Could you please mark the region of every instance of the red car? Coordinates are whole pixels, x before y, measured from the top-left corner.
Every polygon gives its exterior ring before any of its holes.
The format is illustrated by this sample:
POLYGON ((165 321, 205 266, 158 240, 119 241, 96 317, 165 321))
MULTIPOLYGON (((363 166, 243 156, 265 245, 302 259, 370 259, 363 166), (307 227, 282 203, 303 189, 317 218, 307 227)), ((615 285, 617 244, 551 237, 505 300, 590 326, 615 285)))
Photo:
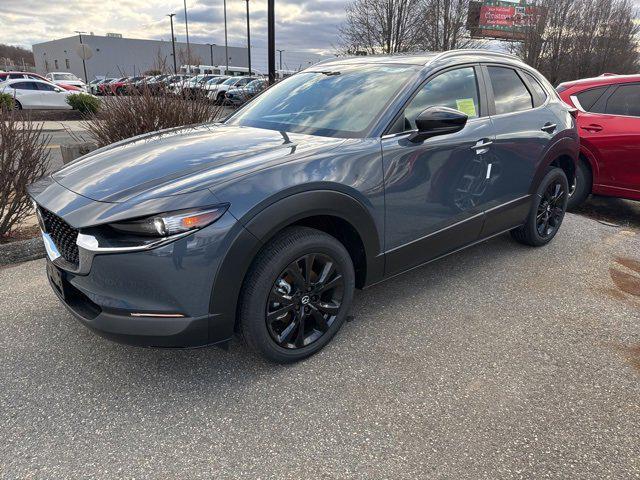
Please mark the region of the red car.
POLYGON ((585 200, 590 193, 636 200, 640 200, 640 75, 616 75, 606 74, 599 77, 562 83, 556 89, 564 101, 578 110, 577 121, 581 142, 581 152, 575 187, 569 202, 569 207, 575 207, 585 200))
MULTIPOLYGON (((11 71, 9 72, 0 72, 0 82, 12 79, 19 79, 24 78, 41 80, 51 84, 51 81, 38 74, 30 72, 25 72, 11 71)), ((66 90, 71 91, 81 91, 81 89, 75 86, 71 85, 59 84, 61 85, 56 85, 66 90)))

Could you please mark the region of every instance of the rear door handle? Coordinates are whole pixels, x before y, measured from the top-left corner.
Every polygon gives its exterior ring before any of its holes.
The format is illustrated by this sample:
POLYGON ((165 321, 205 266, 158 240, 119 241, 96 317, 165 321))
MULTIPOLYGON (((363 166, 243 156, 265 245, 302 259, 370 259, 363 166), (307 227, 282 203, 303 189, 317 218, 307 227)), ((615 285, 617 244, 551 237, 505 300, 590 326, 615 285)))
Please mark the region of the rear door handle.
POLYGON ((546 123, 541 129, 541 130, 546 132, 548 133, 552 133, 556 130, 557 126, 557 124, 546 123))
POLYGON ((478 155, 486 153, 489 151, 489 147, 494 143, 491 140, 481 139, 476 144, 471 147, 470 148, 475 151, 478 155))
POLYGON ((595 124, 591 124, 589 125, 580 127, 583 129, 589 132, 599 132, 604 129, 603 128, 601 125, 595 124))

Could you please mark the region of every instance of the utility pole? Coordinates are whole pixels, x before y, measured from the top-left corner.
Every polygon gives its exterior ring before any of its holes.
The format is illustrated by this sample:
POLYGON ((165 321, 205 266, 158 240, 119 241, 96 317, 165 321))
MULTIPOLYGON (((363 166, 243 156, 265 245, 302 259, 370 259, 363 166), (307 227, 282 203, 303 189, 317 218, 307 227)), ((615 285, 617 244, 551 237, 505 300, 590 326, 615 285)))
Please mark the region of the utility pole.
MULTIPOLYGON (((85 82, 88 83, 88 79, 86 67, 86 63, 85 59, 84 50, 81 51, 83 52, 82 59, 84 75, 85 82)), ((79 38, 79 42, 81 46, 83 44, 82 39, 82 34, 87 32, 76 31, 77 34, 78 32, 79 38)))
POLYGON ((225 75, 228 75, 229 65, 228 44, 227 18, 227 15, 226 0, 224 0, 223 7, 224 5, 224 17, 225 39, 225 60, 226 68, 225 75))
POLYGON ((208 43, 210 44, 208 44, 210 47, 210 65, 213 66, 213 47, 215 44, 208 43))
POLYGON ((252 75, 251 56, 251 47, 250 24, 249 0, 246 0, 246 10, 247 32, 247 39, 248 59, 248 63, 249 75, 252 75))
POLYGON ((186 0, 184 0, 185 25, 186 34, 187 52, 187 58, 188 66, 187 73, 191 73, 191 66, 190 45, 189 39, 188 24, 187 9, 186 0))
POLYGON ((280 70, 283 70, 283 52, 286 50, 282 49, 278 49, 277 51, 279 52, 279 66, 280 70))
POLYGON ((268 0, 268 73, 269 85, 274 85, 276 77, 275 58, 275 0, 268 0))
POLYGON ((176 52, 175 51, 175 40, 173 22, 173 18, 175 15, 174 13, 166 15, 170 18, 171 28, 171 37, 173 56, 174 71, 174 75, 177 74, 176 52))

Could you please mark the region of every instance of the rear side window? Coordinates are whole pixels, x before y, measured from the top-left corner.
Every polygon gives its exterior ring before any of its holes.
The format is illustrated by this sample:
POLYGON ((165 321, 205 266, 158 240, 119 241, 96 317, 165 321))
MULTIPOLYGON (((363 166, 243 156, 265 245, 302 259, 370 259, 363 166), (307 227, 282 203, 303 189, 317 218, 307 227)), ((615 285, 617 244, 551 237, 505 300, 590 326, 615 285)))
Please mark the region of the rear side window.
POLYGON ((640 117, 640 84, 633 84, 631 85, 620 85, 617 89, 609 98, 607 102, 606 113, 608 114, 640 117))
POLYGON ((533 91, 534 97, 536 97, 534 103, 536 107, 542 105, 546 101, 548 96, 546 92, 537 79, 532 75, 526 72, 522 72, 523 76, 524 75, 533 91))
POLYGON ((494 95, 496 115, 527 110, 533 108, 533 102, 532 97, 525 85, 516 72, 516 71, 510 68, 489 66, 488 71, 494 95))
MULTIPOLYGON (((598 101, 609 87, 607 86, 601 86, 581 92, 575 95, 579 102, 582 109, 589 112, 594 112, 593 108, 598 101)), ((603 113, 602 111, 593 113, 603 113)))

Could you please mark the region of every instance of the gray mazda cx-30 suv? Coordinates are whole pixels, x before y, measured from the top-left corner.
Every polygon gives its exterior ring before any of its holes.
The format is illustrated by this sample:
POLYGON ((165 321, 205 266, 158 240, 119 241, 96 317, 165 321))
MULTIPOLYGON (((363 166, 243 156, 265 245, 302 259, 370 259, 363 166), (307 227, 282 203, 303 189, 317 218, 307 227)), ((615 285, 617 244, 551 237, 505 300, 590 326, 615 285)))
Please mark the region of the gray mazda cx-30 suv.
POLYGON ((573 113, 540 74, 511 55, 468 50, 409 56, 338 58, 312 67, 277 84, 221 123, 162 131, 121 142, 89 154, 31 187, 48 253, 47 273, 55 293, 82 323, 108 338, 140 346, 191 347, 227 342, 237 331, 250 347, 273 361, 286 362, 304 358, 325 346, 346 320, 354 291, 509 230, 517 241, 536 247, 553 239, 562 222, 579 148, 573 113))

